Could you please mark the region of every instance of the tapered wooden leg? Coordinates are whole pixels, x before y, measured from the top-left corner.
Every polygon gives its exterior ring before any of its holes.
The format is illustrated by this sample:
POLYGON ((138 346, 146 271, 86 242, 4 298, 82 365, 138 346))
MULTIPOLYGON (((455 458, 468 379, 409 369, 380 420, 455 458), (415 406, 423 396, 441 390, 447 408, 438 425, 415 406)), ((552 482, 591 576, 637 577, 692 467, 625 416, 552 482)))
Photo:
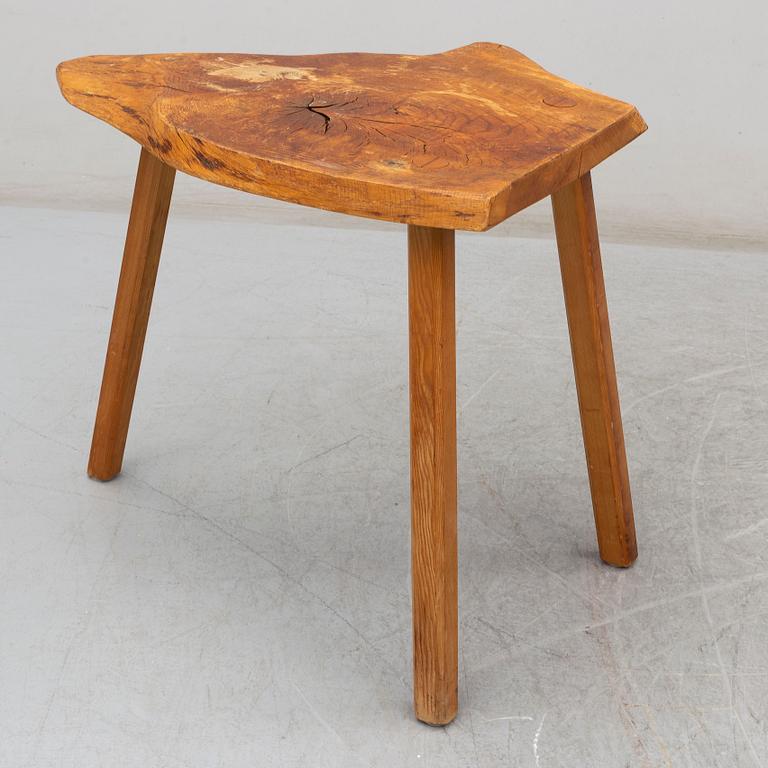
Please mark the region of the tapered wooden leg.
POLYGON ((622 425, 590 174, 588 173, 552 195, 552 201, 581 420, 600 555, 607 564, 623 567, 629 566, 638 556, 622 425))
POLYGON ((174 180, 175 171, 142 148, 140 157, 113 316, 87 473, 98 480, 110 480, 120 472, 146 331, 174 180))
POLYGON ((454 254, 454 231, 416 226, 408 226, 409 289, 412 554, 414 661, 414 700, 416 716, 426 723, 439 725, 451 722, 457 711, 458 650, 456 420, 454 254))

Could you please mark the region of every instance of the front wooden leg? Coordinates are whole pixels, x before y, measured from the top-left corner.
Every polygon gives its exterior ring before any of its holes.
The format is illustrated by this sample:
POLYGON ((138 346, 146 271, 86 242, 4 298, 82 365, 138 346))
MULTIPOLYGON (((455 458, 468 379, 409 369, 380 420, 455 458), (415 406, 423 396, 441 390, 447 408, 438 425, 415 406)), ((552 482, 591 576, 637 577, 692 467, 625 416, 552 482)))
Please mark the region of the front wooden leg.
POLYGON ((424 722, 435 725, 445 724, 454 719, 457 709, 458 657, 456 418, 454 255, 454 231, 416 226, 408 226, 409 270, 410 403, 411 443, 412 565, 414 657, 414 700, 416 716, 424 722))
POLYGON ((142 148, 140 157, 113 316, 88 467, 88 475, 103 481, 109 480, 120 473, 143 348, 175 174, 174 170, 142 148))
POLYGON ((637 546, 617 386, 590 174, 588 173, 552 195, 553 209, 577 391, 600 555, 607 564, 623 567, 629 566, 637 557, 637 546))

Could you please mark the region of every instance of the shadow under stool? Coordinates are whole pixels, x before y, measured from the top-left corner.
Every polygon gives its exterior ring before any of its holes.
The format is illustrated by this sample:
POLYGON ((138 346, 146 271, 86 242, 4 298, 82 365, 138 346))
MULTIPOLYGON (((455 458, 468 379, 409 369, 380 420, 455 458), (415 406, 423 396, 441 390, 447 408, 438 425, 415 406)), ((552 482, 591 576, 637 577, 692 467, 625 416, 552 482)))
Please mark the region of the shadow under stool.
POLYGON ((423 56, 354 53, 304 56, 265 56, 245 54, 188 54, 84 57, 59 64, 57 74, 62 93, 70 103, 118 128, 142 145, 89 461, 88 474, 105 482, 120 472, 176 169, 224 186, 295 203, 407 225, 408 250, 414 703, 417 718, 429 724, 448 724, 457 712, 458 646, 454 231, 485 231, 529 205, 551 195, 592 501, 601 559, 624 568, 636 559, 636 541, 590 174, 590 170, 647 128, 634 107, 557 78, 512 48, 490 43, 477 43, 440 54, 423 56))

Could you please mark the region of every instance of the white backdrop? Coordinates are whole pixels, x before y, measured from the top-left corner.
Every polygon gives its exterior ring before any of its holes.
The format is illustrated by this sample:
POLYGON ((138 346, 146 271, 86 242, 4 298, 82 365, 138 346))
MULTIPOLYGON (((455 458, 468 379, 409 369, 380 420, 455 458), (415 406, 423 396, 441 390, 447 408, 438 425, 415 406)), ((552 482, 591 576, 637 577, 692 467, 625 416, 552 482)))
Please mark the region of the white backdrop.
MULTIPOLYGON (((373 3, 347 0, 249 2, 222 0, 218 3, 97 0, 55 3, 41 0, 3 1, 0 16, 0 85, 4 97, 0 125, 0 202, 29 205, 111 208, 127 205, 138 153, 128 138, 67 105, 58 94, 53 71, 59 60, 87 54, 209 50, 269 53, 304 53, 349 50, 421 53, 435 52, 479 40, 490 40, 516 47, 555 73, 637 105, 651 129, 596 171, 594 177, 603 232, 625 239, 683 240, 704 245, 762 248, 768 241, 768 153, 764 131, 768 120, 768 5, 762 0, 738 0, 729 4, 660 0, 632 3, 609 0, 553 0, 420 3, 408 0, 373 3)), ((285 206, 239 195, 186 178, 178 178, 175 206, 178 213, 208 207, 211 211, 285 218, 285 206)), ((549 209, 540 203, 512 225, 526 229, 549 226, 549 209)), ((339 223, 337 217, 305 211, 290 214, 304 221, 339 223)))

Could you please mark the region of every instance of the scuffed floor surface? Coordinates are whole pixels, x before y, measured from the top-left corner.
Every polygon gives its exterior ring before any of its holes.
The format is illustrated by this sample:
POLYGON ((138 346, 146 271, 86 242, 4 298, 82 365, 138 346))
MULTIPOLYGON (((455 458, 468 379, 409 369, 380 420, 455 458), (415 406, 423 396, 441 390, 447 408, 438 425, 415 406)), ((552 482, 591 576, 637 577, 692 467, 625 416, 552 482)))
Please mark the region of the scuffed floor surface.
POLYGON ((431 729, 412 720, 411 709, 405 230, 307 228, 171 217, 122 477, 106 485, 86 479, 85 467, 125 226, 125 216, 4 208, 0 216, 0 766, 348 767, 760 766, 768 763, 768 264, 766 256, 607 245, 603 248, 641 559, 627 572, 600 565, 596 550, 554 243, 477 235, 457 238, 460 512, 461 710, 452 726, 431 729))

